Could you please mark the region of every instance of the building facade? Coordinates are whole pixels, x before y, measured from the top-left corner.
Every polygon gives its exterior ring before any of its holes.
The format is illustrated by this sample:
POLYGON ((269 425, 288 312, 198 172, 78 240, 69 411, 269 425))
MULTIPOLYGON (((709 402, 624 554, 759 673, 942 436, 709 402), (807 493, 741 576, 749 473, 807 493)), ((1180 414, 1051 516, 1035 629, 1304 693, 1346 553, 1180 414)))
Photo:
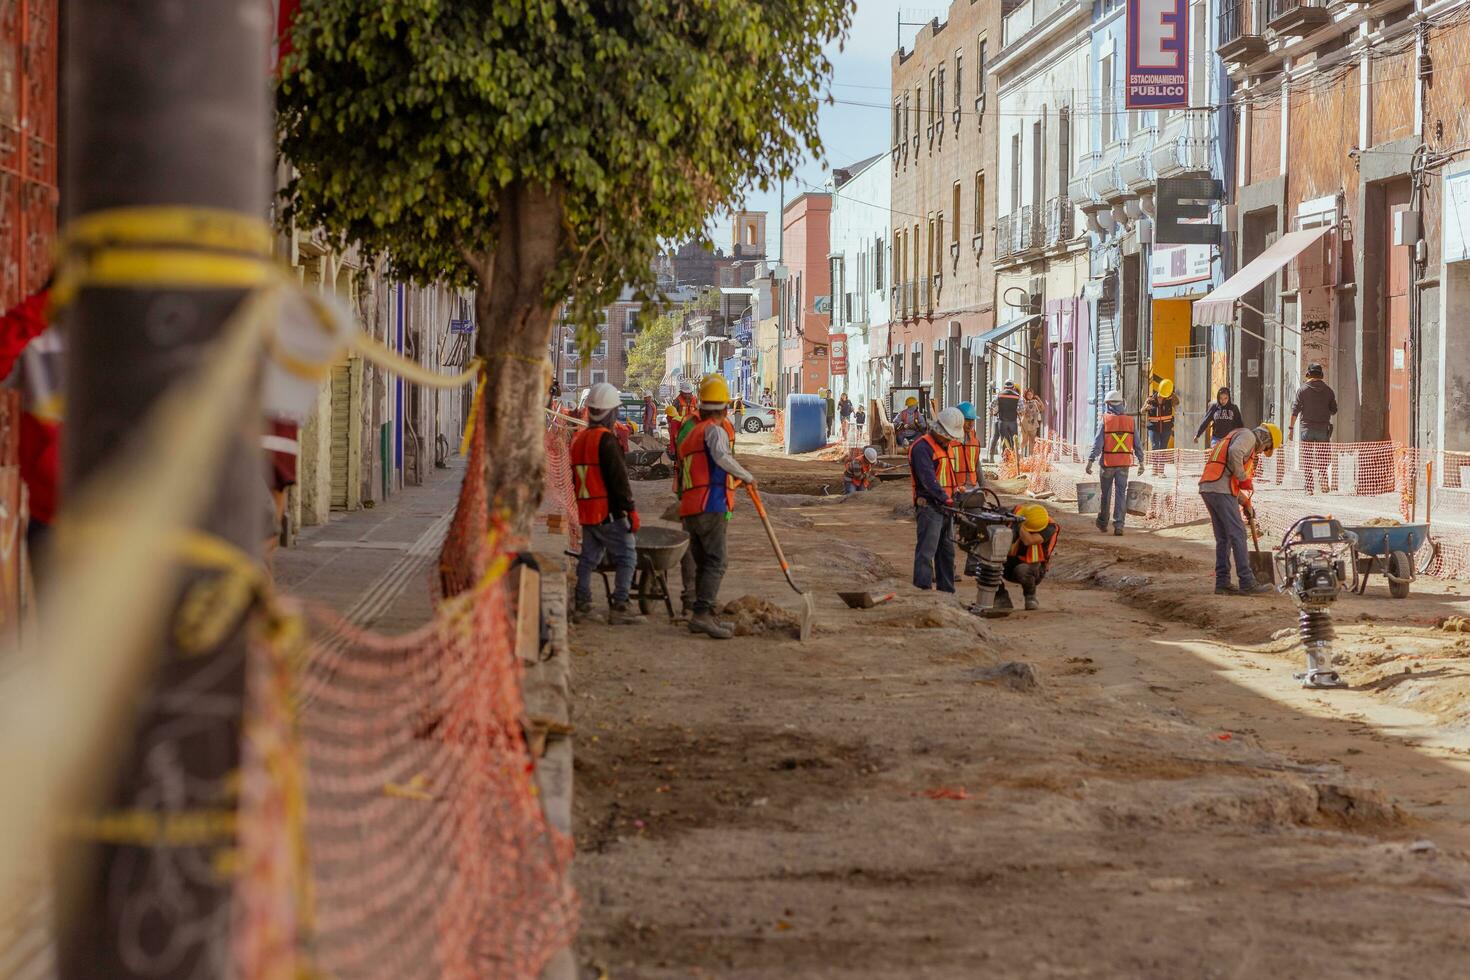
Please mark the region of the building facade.
POLYGON ((833 397, 846 393, 855 404, 863 404, 888 388, 888 369, 890 226, 892 171, 888 154, 880 154, 847 168, 835 169, 832 182, 831 250, 833 296, 831 328, 834 338, 840 334, 844 343, 841 351, 834 342, 830 360, 833 397))
POLYGON ((830 226, 832 199, 830 194, 816 191, 803 194, 786 205, 782 217, 782 263, 786 270, 781 297, 781 344, 778 351, 778 398, 782 405, 787 394, 817 392, 829 384, 830 310, 831 303, 830 226))
POLYGON ((1001 13, 1010 3, 953 0, 943 23, 936 19, 919 31, 911 50, 898 49, 892 60, 890 173, 892 182, 889 263, 890 326, 887 337, 888 385, 929 384, 940 406, 983 400, 982 336, 995 326, 994 235, 996 188, 997 107, 991 63, 1001 46, 1001 13))

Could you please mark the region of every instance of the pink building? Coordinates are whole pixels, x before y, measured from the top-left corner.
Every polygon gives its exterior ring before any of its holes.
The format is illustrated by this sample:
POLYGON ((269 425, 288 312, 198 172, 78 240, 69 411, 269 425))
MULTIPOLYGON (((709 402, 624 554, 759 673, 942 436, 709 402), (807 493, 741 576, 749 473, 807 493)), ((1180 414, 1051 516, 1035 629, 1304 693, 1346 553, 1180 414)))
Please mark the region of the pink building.
POLYGON ((812 192, 801 195, 786 206, 782 216, 782 263, 789 271, 784 283, 780 322, 781 340, 780 362, 781 398, 790 393, 815 393, 829 384, 829 338, 831 290, 830 235, 831 197, 828 193, 812 192))

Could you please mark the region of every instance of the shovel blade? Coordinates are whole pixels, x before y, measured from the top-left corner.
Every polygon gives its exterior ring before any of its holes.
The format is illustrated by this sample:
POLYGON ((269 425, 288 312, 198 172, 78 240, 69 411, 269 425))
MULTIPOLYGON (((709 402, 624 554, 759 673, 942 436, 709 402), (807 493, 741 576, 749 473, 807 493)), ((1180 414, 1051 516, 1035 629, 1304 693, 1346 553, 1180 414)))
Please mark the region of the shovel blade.
POLYGON ((1249 551, 1249 562, 1254 576, 1257 582, 1266 584, 1275 585, 1275 567, 1273 553, 1268 551, 1257 551, 1249 551))
POLYGON ((802 609, 800 619, 799 641, 804 643, 810 639, 815 618, 815 602, 813 596, 809 593, 801 593, 802 603, 802 609))

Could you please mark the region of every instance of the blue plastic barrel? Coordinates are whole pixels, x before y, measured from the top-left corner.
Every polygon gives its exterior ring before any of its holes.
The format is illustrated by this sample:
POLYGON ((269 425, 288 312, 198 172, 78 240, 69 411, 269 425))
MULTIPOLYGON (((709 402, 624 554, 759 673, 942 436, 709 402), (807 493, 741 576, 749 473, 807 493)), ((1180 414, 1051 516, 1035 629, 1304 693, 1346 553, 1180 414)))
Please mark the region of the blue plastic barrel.
POLYGON ((811 452, 825 447, 827 429, 825 400, 816 394, 792 394, 787 396, 785 416, 785 449, 788 454, 811 452))

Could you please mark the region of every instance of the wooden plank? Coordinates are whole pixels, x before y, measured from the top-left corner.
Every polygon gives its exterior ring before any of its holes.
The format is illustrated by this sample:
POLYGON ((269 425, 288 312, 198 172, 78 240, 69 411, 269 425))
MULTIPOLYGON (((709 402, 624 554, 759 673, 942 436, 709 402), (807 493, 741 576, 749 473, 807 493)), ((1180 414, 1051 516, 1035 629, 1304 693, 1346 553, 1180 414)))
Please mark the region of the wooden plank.
POLYGON ((518 566, 518 573, 516 615, 516 651, 521 660, 526 663, 536 663, 540 658, 541 581, 540 573, 525 566, 518 566))

